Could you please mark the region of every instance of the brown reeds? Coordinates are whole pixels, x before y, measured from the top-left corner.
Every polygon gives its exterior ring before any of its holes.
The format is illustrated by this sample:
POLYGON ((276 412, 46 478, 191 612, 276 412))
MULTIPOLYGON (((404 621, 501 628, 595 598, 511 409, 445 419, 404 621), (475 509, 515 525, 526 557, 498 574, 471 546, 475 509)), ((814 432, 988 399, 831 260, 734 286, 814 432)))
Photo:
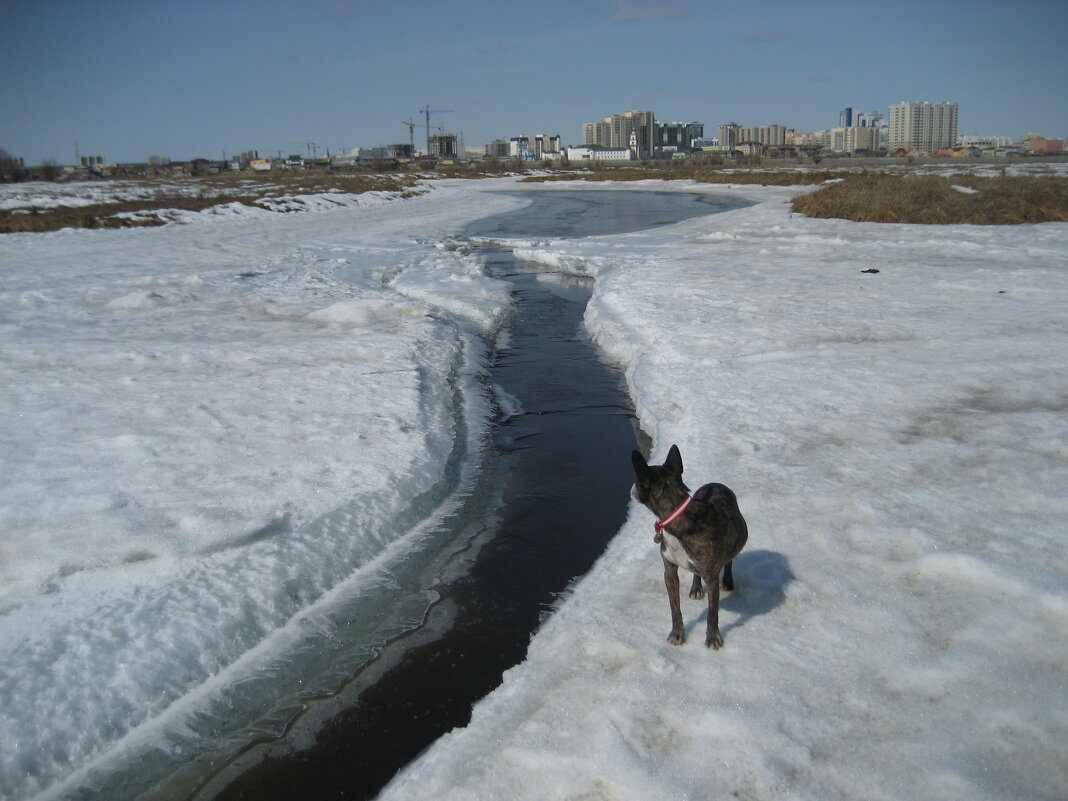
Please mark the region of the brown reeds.
POLYGON ((1068 221, 1068 179, 1052 176, 988 176, 956 175, 948 177, 912 174, 850 173, 838 181, 813 192, 796 197, 792 202, 792 210, 811 217, 844 219, 862 222, 937 224, 1015 224, 1068 221))
POLYGON ((823 183, 839 173, 823 170, 779 170, 724 168, 719 166, 682 162, 676 163, 626 166, 596 165, 579 167, 550 174, 530 176, 520 180, 527 182, 537 182, 579 180, 594 181, 635 181, 651 179, 670 180, 691 180, 701 183, 783 186, 815 184, 823 183))

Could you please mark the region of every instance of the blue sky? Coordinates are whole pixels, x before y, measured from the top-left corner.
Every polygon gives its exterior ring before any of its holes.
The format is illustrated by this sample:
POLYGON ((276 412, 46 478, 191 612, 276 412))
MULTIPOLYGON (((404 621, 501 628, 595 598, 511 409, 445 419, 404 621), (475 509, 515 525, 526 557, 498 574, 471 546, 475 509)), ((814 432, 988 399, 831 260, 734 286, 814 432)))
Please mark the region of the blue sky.
POLYGON ((416 143, 426 139, 421 108, 448 109, 430 121, 462 136, 467 147, 520 134, 559 133, 565 143, 581 143, 581 123, 632 109, 653 110, 661 121, 700 120, 710 132, 725 122, 816 130, 836 126, 840 108, 883 111, 900 100, 957 101, 960 133, 1017 136, 1026 131, 1068 137, 1068 2, 1061 0, 1002 2, 843 2, 679 0, 497 0, 302 0, 168 0, 0 0, 1 148, 33 164, 49 158, 71 164, 76 149, 114 161, 143 161, 150 152, 185 160, 256 148, 263 154, 305 152, 309 140, 322 152, 408 141, 407 119, 417 120, 416 143))

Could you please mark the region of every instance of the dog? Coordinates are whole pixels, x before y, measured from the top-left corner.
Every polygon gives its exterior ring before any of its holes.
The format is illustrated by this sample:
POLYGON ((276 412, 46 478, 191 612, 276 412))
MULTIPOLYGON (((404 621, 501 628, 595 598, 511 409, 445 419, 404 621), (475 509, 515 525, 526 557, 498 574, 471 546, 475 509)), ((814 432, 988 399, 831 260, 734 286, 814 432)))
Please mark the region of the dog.
POLYGON ((657 515, 654 542, 659 543, 664 566, 664 577, 671 612, 672 628, 666 642, 681 646, 686 640, 680 604, 679 566, 695 574, 689 596, 699 600, 705 597, 702 581, 708 586, 708 613, 705 646, 717 650, 724 645, 718 625, 720 575, 722 570, 722 589, 734 590, 732 561, 743 548, 748 538, 747 525, 740 511, 734 492, 723 484, 711 483, 703 486, 691 495, 682 479, 683 463, 678 446, 672 445, 663 466, 650 466, 640 452, 634 451, 631 456, 636 479, 630 495, 657 515))

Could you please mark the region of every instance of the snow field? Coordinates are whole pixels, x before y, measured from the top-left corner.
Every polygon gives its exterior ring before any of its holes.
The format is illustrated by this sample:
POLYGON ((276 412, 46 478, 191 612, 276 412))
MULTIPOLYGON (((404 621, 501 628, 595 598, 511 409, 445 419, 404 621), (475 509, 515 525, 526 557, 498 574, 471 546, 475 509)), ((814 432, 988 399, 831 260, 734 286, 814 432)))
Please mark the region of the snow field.
POLYGON ((127 200, 137 200, 155 197, 164 189, 170 194, 183 194, 196 195, 200 190, 196 183, 183 184, 179 183, 156 184, 134 181, 73 181, 61 183, 35 181, 0 185, 0 210, 46 209, 61 206, 75 207, 127 200))
MULTIPOLYGON (((679 649, 663 643, 670 623, 649 512, 632 505, 630 522, 533 640, 529 655, 475 711, 472 724, 443 738, 384 791, 382 798, 568 798, 1061 799, 1068 781, 1061 752, 1068 725, 1064 672, 1068 611, 1064 549, 1067 380, 1063 367, 1068 226, 893 226, 804 219, 788 212, 789 189, 645 183, 624 188, 733 193, 759 205, 637 234, 521 244, 521 256, 597 279, 586 323, 605 352, 623 367, 656 461, 677 441, 691 488, 719 480, 736 490, 751 531, 720 613, 726 648, 713 653, 701 647, 704 605, 683 598, 689 641, 679 649)), ((481 333, 495 331, 507 313, 507 290, 448 240, 466 222, 522 203, 485 190, 516 186, 507 180, 439 183, 426 197, 282 217, 267 211, 191 215, 191 226, 5 235, 0 248, 0 636, 0 795, 13 798, 134 797, 145 782, 165 781, 255 731, 276 734, 311 694, 334 687, 381 640, 418 622, 429 600, 410 591, 433 548, 434 521, 447 513, 487 417, 481 333)))
MULTIPOLYGON (((724 595, 720 621, 727 646, 716 653, 700 647, 705 605, 682 598, 689 640, 681 649, 664 644, 670 622, 650 513, 632 504, 631 521, 532 642, 528 660, 508 673, 502 687, 478 705, 470 725, 443 738, 389 786, 381 799, 715 799, 1058 799, 1068 787, 1062 744, 1068 735, 1066 563, 1063 542, 1068 476, 1068 383, 1063 354, 1068 352, 1068 225, 990 227, 881 225, 801 218, 787 211, 791 189, 734 188, 761 205, 645 232, 529 246, 516 255, 597 278, 586 324, 607 354, 622 366, 657 462, 673 442, 681 445, 689 487, 720 480, 736 490, 751 536, 735 566, 736 592, 724 595)), ((725 191, 678 184, 680 191, 725 191)))
MULTIPOLYGON (((282 185, 263 179, 248 179, 231 186, 223 184, 212 185, 196 179, 182 180, 104 180, 70 181, 59 183, 39 181, 0 185, 0 211, 26 211, 51 209, 60 206, 75 207, 177 196, 197 197, 208 192, 221 197, 229 193, 248 191, 257 188, 264 193, 279 189, 282 185)), ((201 212, 180 212, 185 220, 195 220, 201 214, 214 215, 225 214, 229 211, 250 212, 329 211, 341 207, 367 206, 377 200, 392 199, 393 193, 375 191, 358 194, 345 193, 337 188, 322 193, 263 196, 255 207, 236 202, 223 204, 219 207, 201 212)), ((136 216, 136 213, 126 213, 122 216, 136 216)))
POLYGON ((403 217, 384 203, 269 221, 202 216, 192 225, 120 231, 6 235, 0 246, 2 337, 0 372, 4 413, 0 428, 0 648, 6 655, 0 669, 0 794, 6 798, 130 797, 199 759, 243 744, 252 732, 278 734, 308 696, 331 690, 382 642, 420 620, 430 599, 410 592, 434 547, 434 524, 461 486, 489 413, 481 381, 486 335, 508 314, 508 285, 484 276, 479 261, 454 249, 429 248, 474 217, 519 203, 446 185, 434 190, 444 197, 406 200, 403 217))

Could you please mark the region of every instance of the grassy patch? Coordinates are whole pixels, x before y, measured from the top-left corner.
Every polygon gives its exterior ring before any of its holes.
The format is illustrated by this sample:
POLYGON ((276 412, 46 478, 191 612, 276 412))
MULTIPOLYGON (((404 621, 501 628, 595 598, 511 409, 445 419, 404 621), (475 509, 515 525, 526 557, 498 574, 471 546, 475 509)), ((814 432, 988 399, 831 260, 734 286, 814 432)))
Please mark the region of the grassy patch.
POLYGON ((728 168, 683 162, 685 163, 644 166, 585 166, 553 174, 532 176, 520 180, 527 182, 567 181, 579 180, 594 181, 634 181, 651 179, 668 180, 692 180, 700 183, 781 186, 819 184, 841 174, 824 170, 771 170, 728 168))
POLYGON ((865 222, 936 224, 1014 224, 1068 221, 1068 179, 1051 176, 1014 176, 986 177, 963 175, 949 177, 909 174, 860 173, 846 175, 841 181, 793 199, 792 210, 811 217, 844 219, 865 222))

